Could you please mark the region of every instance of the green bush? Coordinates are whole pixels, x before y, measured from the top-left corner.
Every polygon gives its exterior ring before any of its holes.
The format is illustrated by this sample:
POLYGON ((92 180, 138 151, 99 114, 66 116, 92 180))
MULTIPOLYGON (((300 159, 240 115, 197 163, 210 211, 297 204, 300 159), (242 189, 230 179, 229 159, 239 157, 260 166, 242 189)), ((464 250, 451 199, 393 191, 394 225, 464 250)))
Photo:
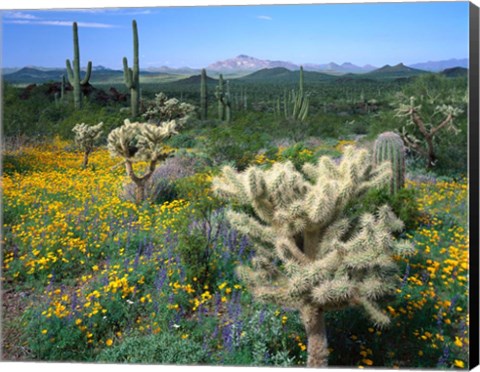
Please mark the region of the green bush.
POLYGON ((138 336, 128 337, 120 344, 104 350, 98 356, 97 361, 111 363, 132 363, 155 364, 194 364, 196 365, 208 363, 208 354, 203 350, 202 345, 189 338, 183 339, 170 332, 166 331, 156 335, 138 336))

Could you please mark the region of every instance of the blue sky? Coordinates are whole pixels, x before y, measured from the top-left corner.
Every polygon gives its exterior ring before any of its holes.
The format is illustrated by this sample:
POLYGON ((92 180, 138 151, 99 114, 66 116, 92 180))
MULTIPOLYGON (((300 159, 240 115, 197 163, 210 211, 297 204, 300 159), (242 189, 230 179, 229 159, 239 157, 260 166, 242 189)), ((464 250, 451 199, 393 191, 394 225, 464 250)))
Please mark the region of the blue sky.
POLYGON ((55 11, 39 10, 1 11, 3 32, 2 41, 3 67, 19 67, 30 65, 50 67, 64 67, 66 58, 73 58, 72 33, 71 22, 78 21, 82 66, 90 59, 94 64, 120 69, 123 56, 132 59, 132 42, 131 19, 137 19, 140 42, 140 68, 165 65, 172 67, 204 67, 213 62, 245 54, 263 59, 283 60, 301 64, 307 63, 350 62, 358 65, 371 64, 378 66, 402 62, 406 64, 436 60, 468 57, 468 2, 441 3, 330 4, 304 5, 177 7, 55 11))

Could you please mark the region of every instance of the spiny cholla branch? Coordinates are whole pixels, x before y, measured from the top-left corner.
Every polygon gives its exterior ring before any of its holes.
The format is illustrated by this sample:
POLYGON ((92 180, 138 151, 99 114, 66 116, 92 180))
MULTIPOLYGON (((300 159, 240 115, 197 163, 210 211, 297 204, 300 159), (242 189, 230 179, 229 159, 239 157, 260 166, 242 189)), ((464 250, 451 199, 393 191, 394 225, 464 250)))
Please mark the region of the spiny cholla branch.
POLYGON ((403 224, 386 205, 379 208, 376 214, 364 214, 354 227, 345 208, 371 188, 380 187, 388 183, 391 171, 390 162, 385 162, 374 168, 367 151, 348 147, 339 165, 327 157, 321 157, 316 165, 306 164, 301 172, 297 171, 291 162, 277 163, 267 170, 251 167, 241 174, 229 167, 224 168, 221 176, 214 179, 214 188, 218 194, 238 204, 252 207, 256 218, 241 212, 228 212, 227 217, 234 226, 253 241, 256 253, 251 266, 239 266, 237 272, 258 299, 300 309, 310 305, 325 310, 361 305, 374 322, 380 325, 387 325, 388 319, 378 308, 375 301, 382 296, 393 292, 398 277, 393 256, 411 253, 412 248, 408 243, 395 241, 392 234, 403 229, 403 224))
POLYGON ((142 115, 148 122, 157 124, 160 123, 175 120, 178 126, 183 126, 188 120, 195 110, 194 106, 188 103, 182 102, 175 98, 168 98, 162 91, 156 95, 154 100, 147 103, 147 107, 146 112, 142 115))

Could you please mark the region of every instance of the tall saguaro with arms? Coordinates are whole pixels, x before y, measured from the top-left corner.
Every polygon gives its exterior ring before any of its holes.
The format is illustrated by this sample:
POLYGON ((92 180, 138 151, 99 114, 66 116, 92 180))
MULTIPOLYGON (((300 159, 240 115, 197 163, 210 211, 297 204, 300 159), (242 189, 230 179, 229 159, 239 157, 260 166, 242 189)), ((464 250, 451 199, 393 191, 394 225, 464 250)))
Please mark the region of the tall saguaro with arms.
POLYGON ((131 113, 132 117, 138 116, 139 112, 140 95, 139 68, 139 46, 138 37, 137 24, 135 20, 132 21, 133 37, 133 69, 128 67, 128 61, 126 57, 123 58, 124 77, 125 83, 127 87, 130 91, 131 107, 131 113))
POLYGON ((71 63, 69 59, 66 60, 66 65, 67 69, 68 79, 70 83, 73 87, 74 99, 74 104, 76 109, 80 109, 82 105, 82 98, 81 87, 88 84, 91 75, 92 65, 91 61, 88 62, 86 73, 84 78, 80 81, 80 57, 78 35, 78 27, 76 21, 73 24, 73 38, 74 48, 73 69, 71 63))

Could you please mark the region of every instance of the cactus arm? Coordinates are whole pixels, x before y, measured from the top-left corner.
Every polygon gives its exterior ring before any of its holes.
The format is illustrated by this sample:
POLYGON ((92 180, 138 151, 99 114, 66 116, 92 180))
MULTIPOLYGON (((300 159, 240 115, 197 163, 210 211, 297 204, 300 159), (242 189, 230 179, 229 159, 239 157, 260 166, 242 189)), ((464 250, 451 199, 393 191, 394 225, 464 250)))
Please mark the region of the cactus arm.
POLYGON ((71 62, 68 58, 66 61, 67 75, 69 82, 69 83, 73 85, 74 79, 74 73, 72 69, 71 62))
POLYGON ((454 118, 452 114, 448 114, 448 116, 436 127, 431 129, 430 134, 431 138, 432 137, 440 130, 444 127, 448 125, 453 119, 454 118))
POLYGON ((128 61, 126 57, 124 57, 123 60, 124 81, 128 89, 132 89, 133 87, 133 80, 132 76, 133 74, 132 70, 128 67, 128 61))
POLYGON ((299 89, 300 95, 303 95, 304 89, 304 75, 303 66, 300 66, 300 76, 299 89))
POLYGON ((303 102, 303 104, 300 110, 299 117, 301 121, 305 121, 308 115, 309 103, 308 96, 303 102))
POLYGON ((83 85, 89 84, 88 83, 91 76, 92 67, 92 63, 90 60, 87 65, 86 74, 84 78, 81 82, 80 84, 83 85))

